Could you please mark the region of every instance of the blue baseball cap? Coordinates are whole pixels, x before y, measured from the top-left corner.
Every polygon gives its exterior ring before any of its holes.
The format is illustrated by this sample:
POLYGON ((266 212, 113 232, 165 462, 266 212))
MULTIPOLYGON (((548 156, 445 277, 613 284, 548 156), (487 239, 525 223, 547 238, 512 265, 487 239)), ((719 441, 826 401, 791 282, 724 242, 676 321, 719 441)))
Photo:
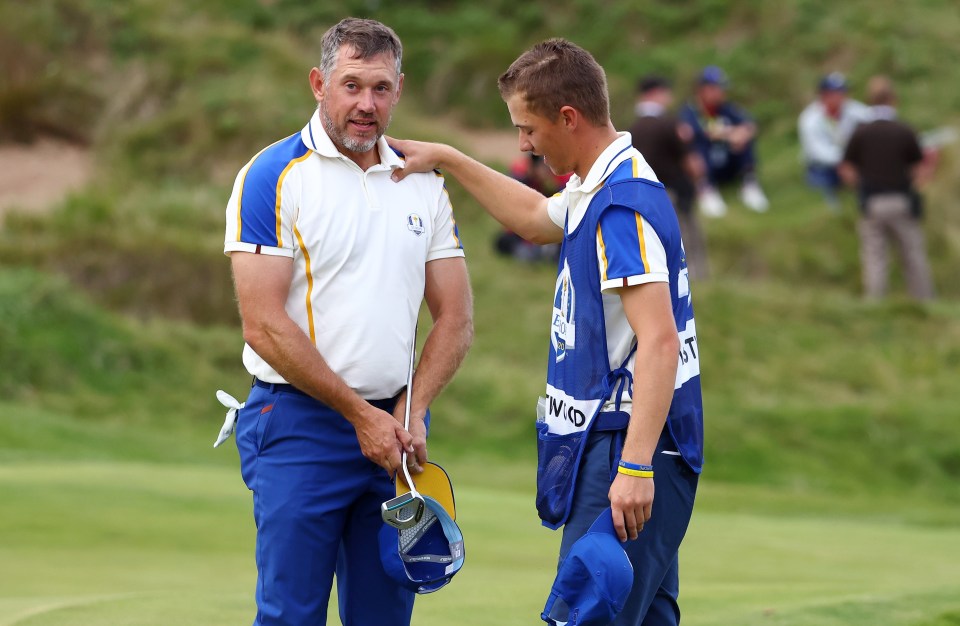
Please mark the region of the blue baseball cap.
POLYGON ((819 85, 819 91, 847 91, 848 85, 846 78, 841 72, 833 72, 821 78, 819 85))
POLYGON ((701 73, 698 81, 700 85, 716 85, 722 87, 726 87, 728 83, 727 77, 724 71, 717 66, 710 65, 704 68, 701 73))
MULTIPOLYGON (((382 565, 388 576, 403 587, 420 594, 431 593, 445 586, 462 567, 464 562, 463 536, 455 520, 455 505, 451 482, 448 475, 438 464, 426 463, 422 474, 418 475, 415 482, 424 501, 424 514, 417 524, 409 528, 400 530, 385 523, 381 529, 378 538, 382 565)), ((405 492, 409 490, 405 481, 398 477, 397 490, 405 492)))
POLYGON ((549 597, 540 618, 552 626, 565 623, 569 626, 604 626, 610 623, 622 609, 633 585, 634 574, 633 567, 618 538, 613 524, 611 508, 607 508, 602 512, 584 535, 575 542, 560 566, 549 597))

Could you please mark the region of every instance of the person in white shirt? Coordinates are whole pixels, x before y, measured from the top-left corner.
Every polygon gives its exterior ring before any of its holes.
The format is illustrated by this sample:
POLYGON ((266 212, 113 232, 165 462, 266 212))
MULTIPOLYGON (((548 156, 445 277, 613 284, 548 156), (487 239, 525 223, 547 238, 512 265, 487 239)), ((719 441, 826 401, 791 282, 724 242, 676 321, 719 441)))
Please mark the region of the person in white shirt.
POLYGON ((236 435, 243 479, 252 492, 257 533, 257 626, 324 624, 335 571, 342 622, 358 626, 408 626, 415 595, 391 580, 382 567, 378 546, 382 503, 396 495, 392 475, 399 469, 404 450, 415 474, 427 458, 428 406, 457 370, 472 340, 472 302, 463 251, 442 176, 432 171, 394 183, 390 174, 404 165, 382 137, 402 91, 401 43, 393 31, 377 21, 346 18, 323 35, 320 65, 310 70, 309 81, 318 107, 303 130, 262 150, 239 173, 226 212, 225 253, 230 256, 245 338, 243 361, 255 382, 237 417, 236 435), (413 379, 409 431, 403 427, 405 388, 418 311, 424 298, 434 321, 413 379))
POLYGON ((845 147, 857 126, 871 119, 870 107, 848 97, 848 84, 845 76, 837 71, 823 77, 820 82, 818 98, 807 106, 798 118, 798 130, 806 171, 807 183, 822 192, 830 208, 836 210, 838 206, 838 192, 843 183, 838 171, 845 147))

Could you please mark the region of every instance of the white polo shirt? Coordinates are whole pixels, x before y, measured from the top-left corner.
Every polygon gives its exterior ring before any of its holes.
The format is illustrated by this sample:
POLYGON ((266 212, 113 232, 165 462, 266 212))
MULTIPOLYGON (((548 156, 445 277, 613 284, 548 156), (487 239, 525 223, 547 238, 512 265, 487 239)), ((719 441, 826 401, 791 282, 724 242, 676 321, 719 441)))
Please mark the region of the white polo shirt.
MULTIPOLYGON (((612 208, 602 214, 597 230, 598 271, 600 276, 606 331, 607 354, 611 368, 617 368, 624 362, 634 343, 635 334, 627 319, 617 289, 626 285, 635 285, 650 282, 670 282, 666 252, 660 238, 649 222, 631 209, 612 208), (618 279, 607 280, 607 268, 616 266, 618 279)), ((625 161, 632 160, 634 177, 658 181, 656 176, 639 151, 633 148, 630 134, 623 132, 602 152, 582 181, 576 174, 571 176, 563 190, 548 200, 548 213, 552 221, 569 233, 574 232, 584 217, 590 203, 610 174, 625 161)), ((631 409, 630 396, 625 392, 621 408, 628 413, 631 409)), ((633 372, 635 357, 631 357, 628 366, 633 372)), ((612 410, 610 401, 604 410, 612 410)))
MULTIPOLYGON (((262 150, 239 172, 226 210, 225 255, 236 251, 291 257, 295 268, 285 311, 311 339, 332 370, 364 399, 390 398, 404 387, 416 317, 424 294, 426 262, 464 255, 448 194, 440 173, 411 174, 398 183, 391 180, 390 173, 404 163, 381 137, 377 145, 381 163, 365 171, 336 149, 315 113, 303 130, 262 150)), ((287 382, 247 344, 242 359, 249 373, 266 382, 287 382)))

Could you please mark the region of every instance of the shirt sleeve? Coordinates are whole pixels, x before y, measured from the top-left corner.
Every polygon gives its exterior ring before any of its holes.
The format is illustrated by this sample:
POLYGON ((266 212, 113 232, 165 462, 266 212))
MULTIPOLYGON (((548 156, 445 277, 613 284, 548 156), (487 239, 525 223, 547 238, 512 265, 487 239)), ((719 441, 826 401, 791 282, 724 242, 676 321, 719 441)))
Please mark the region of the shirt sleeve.
POLYGON ((834 165, 840 161, 842 155, 839 146, 834 143, 829 130, 829 123, 817 109, 808 106, 801 115, 799 119, 799 137, 806 161, 810 163, 834 165))
POLYGON ((437 208, 434 214, 433 227, 433 236, 427 258, 427 262, 438 259, 465 256, 459 230, 453 214, 452 204, 442 176, 438 172, 439 188, 437 208))
POLYGON ((279 167, 270 159, 261 159, 257 156, 241 170, 236 179, 231 197, 226 208, 226 223, 224 252, 227 256, 237 251, 271 255, 293 257, 296 244, 293 229, 298 201, 298 173, 290 167, 279 167))
POLYGON ((630 286, 652 282, 670 282, 665 248, 655 230, 641 214, 629 208, 616 206, 608 209, 602 213, 597 227, 597 252, 602 292, 630 286))
POLYGON ((566 224, 568 201, 566 190, 561 190, 548 199, 547 210, 549 218, 560 228, 564 229, 566 224))

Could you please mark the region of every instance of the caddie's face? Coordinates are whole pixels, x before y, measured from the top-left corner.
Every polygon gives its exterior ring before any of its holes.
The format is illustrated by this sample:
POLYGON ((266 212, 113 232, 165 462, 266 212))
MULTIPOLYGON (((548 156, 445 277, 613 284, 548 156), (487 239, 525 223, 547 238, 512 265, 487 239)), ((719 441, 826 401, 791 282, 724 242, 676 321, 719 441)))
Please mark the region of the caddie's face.
POLYGON ((377 140, 384 134, 390 123, 393 109, 398 102, 402 88, 403 74, 397 75, 395 57, 386 53, 366 59, 354 58, 352 47, 344 46, 339 51, 336 64, 328 77, 324 78, 318 70, 311 72, 311 82, 320 110, 320 115, 324 128, 331 139, 344 154, 350 156, 369 152, 375 148, 377 140))
POLYGON ((541 156, 554 174, 562 175, 574 171, 575 155, 571 154, 568 145, 568 134, 561 115, 555 121, 531 112, 522 94, 513 94, 505 101, 512 121, 519 132, 519 149, 524 152, 529 152, 541 156))

